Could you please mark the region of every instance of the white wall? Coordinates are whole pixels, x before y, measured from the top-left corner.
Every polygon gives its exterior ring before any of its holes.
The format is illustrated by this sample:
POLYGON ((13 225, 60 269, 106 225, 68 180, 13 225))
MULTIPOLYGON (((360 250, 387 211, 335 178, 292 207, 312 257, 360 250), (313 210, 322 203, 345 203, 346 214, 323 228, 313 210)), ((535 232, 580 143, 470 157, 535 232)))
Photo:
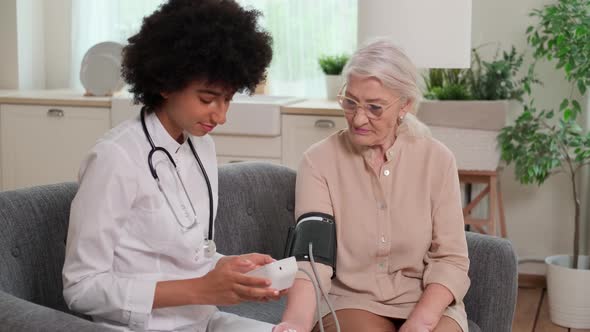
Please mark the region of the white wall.
POLYGON ((70 73, 71 51, 71 0, 43 0, 46 2, 45 7, 44 27, 45 49, 46 81, 46 88, 50 89, 63 88, 69 87, 70 73))
POLYGON ((2 41, 2 52, 0 52, 0 89, 46 89, 67 88, 69 84, 71 29, 71 0, 0 0, 0 41, 2 41))
POLYGON ((44 23, 44 0, 17 0, 17 25, 18 47, 18 65, 19 89, 41 89, 45 88, 45 44, 43 31, 44 23))
POLYGON ((393 1, 373 0, 360 0, 358 8, 358 26, 357 45, 363 45, 376 37, 385 37, 395 40, 396 44, 403 49, 406 54, 418 68, 434 67, 439 68, 447 68, 470 67, 470 36, 469 29, 471 25, 472 0, 449 0, 443 1, 421 0, 397 0, 393 1), (438 52, 423 52, 425 46, 431 50, 438 50, 438 52))
POLYGON ((2 0, 0 4, 0 40, 2 44, 2 51, 0 55, 0 89, 40 89, 45 88, 45 44, 43 31, 44 23, 44 8, 45 0, 2 0))
POLYGON ((0 3, 0 40, 1 44, 0 61, 0 89, 13 89, 18 88, 18 54, 16 9, 17 7, 16 0, 2 0, 0 3))

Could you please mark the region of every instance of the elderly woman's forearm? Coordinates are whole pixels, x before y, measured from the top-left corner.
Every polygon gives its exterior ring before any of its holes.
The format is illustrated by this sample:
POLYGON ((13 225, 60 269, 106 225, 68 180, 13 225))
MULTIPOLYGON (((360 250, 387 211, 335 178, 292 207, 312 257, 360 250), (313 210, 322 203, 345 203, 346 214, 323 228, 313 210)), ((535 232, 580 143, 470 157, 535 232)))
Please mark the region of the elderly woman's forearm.
POLYGON ((448 306, 453 302, 454 298, 450 290, 440 284, 433 283, 427 286, 418 303, 408 319, 414 319, 419 320, 434 329, 448 306))
POLYGON ((282 319, 283 322, 290 322, 301 326, 305 326, 308 331, 312 329, 314 321, 314 316, 316 308, 316 300, 313 285, 311 281, 302 279, 296 279, 295 283, 289 290, 286 307, 282 319))

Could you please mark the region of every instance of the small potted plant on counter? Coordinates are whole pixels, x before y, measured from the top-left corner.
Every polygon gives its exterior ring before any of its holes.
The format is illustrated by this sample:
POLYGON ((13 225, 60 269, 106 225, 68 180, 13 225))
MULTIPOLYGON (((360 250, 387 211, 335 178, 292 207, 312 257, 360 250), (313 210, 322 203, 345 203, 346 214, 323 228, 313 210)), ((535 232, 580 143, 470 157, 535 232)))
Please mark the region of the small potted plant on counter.
POLYGON ((349 55, 338 55, 336 56, 321 56, 319 59, 319 64, 321 68, 325 75, 326 83, 326 93, 327 99, 335 100, 343 81, 341 74, 344 67, 349 59, 349 55))

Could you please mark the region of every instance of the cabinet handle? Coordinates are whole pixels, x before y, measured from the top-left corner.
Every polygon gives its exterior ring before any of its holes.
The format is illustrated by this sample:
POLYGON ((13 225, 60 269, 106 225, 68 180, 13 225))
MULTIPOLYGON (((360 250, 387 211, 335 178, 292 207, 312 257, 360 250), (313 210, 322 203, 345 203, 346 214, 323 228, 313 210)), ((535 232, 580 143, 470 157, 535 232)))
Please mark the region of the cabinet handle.
POLYGON ((322 119, 323 120, 317 120, 315 123, 315 127, 320 128, 326 128, 328 129, 336 127, 334 122, 335 121, 322 119))
POLYGON ((64 116, 64 111, 60 109, 49 109, 47 113, 48 116, 53 117, 58 117, 60 118, 64 116))

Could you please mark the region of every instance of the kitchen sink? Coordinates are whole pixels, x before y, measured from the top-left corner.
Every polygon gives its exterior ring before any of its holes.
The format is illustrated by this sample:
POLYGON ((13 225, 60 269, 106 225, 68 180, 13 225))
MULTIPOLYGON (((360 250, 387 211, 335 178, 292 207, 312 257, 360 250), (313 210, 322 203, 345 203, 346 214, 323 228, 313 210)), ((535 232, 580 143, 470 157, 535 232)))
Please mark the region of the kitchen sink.
MULTIPOLYGON (((221 135, 237 135, 260 136, 280 136, 281 132, 281 106, 298 102, 304 100, 300 98, 283 96, 255 95, 251 96, 240 94, 236 94, 231 103, 227 115, 227 120, 225 124, 217 127, 212 134, 221 135)), ((140 105, 132 105, 132 98, 127 94, 123 94, 112 98, 112 127, 116 126, 121 122, 139 113, 140 105)))

